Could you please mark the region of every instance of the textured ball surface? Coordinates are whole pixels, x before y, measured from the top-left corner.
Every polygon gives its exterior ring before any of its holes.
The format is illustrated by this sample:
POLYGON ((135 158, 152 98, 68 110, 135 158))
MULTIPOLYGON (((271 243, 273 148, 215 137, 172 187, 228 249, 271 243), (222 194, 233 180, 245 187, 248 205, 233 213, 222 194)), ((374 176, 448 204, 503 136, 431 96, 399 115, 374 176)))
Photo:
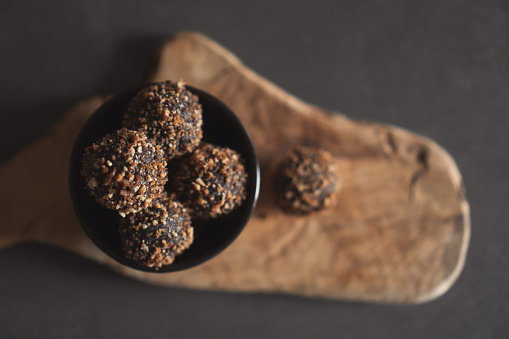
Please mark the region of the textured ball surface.
POLYGON ((124 256, 135 263, 144 266, 158 268, 173 263, 174 259, 191 245, 193 241, 193 228, 191 225, 191 219, 186 208, 179 202, 165 193, 162 197, 154 202, 152 206, 145 210, 128 216, 120 221, 119 228, 124 256))
POLYGON ((305 215, 325 209, 331 206, 335 202, 334 195, 338 186, 333 157, 329 152, 319 148, 299 147, 292 151, 290 155, 282 161, 279 173, 276 183, 279 187, 279 192, 278 203, 283 210, 290 214, 305 215))
POLYGON ((191 154, 181 160, 174 179, 174 184, 180 200, 189 210, 192 217, 204 219, 215 218, 229 213, 238 207, 246 197, 247 174, 240 155, 232 149, 219 147, 211 144, 204 143, 191 154))
POLYGON ((202 137, 202 109, 197 96, 188 91, 182 81, 175 83, 171 81, 167 81, 145 87, 130 102, 124 116, 123 125, 127 128, 144 132, 149 139, 153 139, 156 144, 160 145, 165 153, 166 160, 170 160, 191 152, 198 146, 202 137))
POLYGON ((86 188, 99 204, 113 210, 117 210, 121 216, 131 213, 135 213, 151 205, 152 201, 160 195, 167 180, 166 162, 163 157, 163 152, 158 146, 149 142, 145 134, 123 128, 114 133, 107 135, 92 145, 85 148, 82 160, 82 168, 81 175, 85 178, 86 188))

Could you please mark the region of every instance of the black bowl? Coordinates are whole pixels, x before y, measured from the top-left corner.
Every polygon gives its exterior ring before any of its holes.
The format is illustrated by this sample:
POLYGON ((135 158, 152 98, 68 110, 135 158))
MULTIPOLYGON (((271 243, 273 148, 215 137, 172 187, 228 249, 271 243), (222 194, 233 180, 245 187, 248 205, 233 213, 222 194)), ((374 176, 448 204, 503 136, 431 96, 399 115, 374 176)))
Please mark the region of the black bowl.
POLYGON ((185 87, 198 96, 203 109, 203 141, 224 147, 228 147, 240 153, 245 162, 245 167, 248 175, 247 198, 238 209, 227 215, 219 218, 206 221, 193 220, 194 234, 194 240, 190 248, 177 257, 173 263, 162 267, 158 270, 136 264, 123 257, 121 246, 120 237, 118 233, 118 222, 120 217, 116 211, 110 210, 97 204, 85 189, 85 181, 80 174, 82 166, 81 161, 85 148, 104 137, 107 133, 112 133, 121 128, 122 115, 127 108, 128 102, 143 88, 151 84, 146 84, 125 91, 118 94, 103 104, 89 119, 84 125, 75 143, 71 157, 69 182, 71 198, 75 212, 85 232, 100 249, 119 263, 135 269, 151 272, 170 272, 184 270, 200 264, 216 256, 231 244, 242 231, 250 218, 259 194, 260 177, 258 160, 251 140, 246 130, 238 118, 227 106, 211 95, 198 89, 189 86, 185 87))

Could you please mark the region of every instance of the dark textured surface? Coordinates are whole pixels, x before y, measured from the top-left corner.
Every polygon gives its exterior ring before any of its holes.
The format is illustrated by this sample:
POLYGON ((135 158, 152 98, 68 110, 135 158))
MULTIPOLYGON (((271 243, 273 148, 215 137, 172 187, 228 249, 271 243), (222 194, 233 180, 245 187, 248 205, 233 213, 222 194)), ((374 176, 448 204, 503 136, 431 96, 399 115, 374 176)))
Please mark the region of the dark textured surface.
POLYGON ((251 1, 104 1, 70 2, 58 1, 0 2, 0 110, 3 120, 0 129, 0 161, 5 161, 28 143, 39 138, 76 100, 126 88, 144 79, 150 67, 153 52, 162 39, 178 31, 190 29, 204 33, 234 52, 251 68, 302 99, 356 118, 394 124, 433 138, 454 156, 462 173, 472 211, 472 239, 464 271, 450 291, 436 301, 414 306, 393 306, 318 300, 291 296, 216 293, 163 288, 137 282, 77 256, 45 246, 25 245, 0 251, 0 337, 111 338, 159 337, 258 338, 376 338, 501 338, 509 335, 509 251, 507 247, 509 186, 507 177, 509 134, 505 133, 509 123, 509 5, 504 1, 430 1, 422 2, 394 1, 317 2, 251 1))

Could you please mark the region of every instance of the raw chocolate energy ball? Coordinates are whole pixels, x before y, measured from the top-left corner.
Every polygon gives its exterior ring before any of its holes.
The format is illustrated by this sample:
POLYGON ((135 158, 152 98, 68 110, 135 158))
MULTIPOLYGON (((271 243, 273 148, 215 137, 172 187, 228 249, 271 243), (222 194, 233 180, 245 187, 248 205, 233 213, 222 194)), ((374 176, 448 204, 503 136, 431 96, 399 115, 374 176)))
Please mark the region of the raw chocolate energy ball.
POLYGON ((124 256, 129 260, 143 266, 159 268, 164 265, 171 264, 177 256, 190 246, 193 241, 193 230, 190 217, 186 209, 181 203, 164 193, 161 197, 154 202, 152 207, 138 213, 132 214, 120 220, 119 228, 124 256))
POLYGON ((86 188, 99 204, 111 209, 118 211, 121 216, 139 211, 150 206, 153 200, 160 195, 167 180, 166 162, 163 157, 163 152, 158 146, 148 142, 145 134, 124 128, 106 136, 92 145, 85 148, 82 160, 83 167, 81 173, 86 182, 86 188))
POLYGON ((331 206, 334 201, 334 193, 337 188, 337 180, 335 172, 335 166, 333 157, 329 152, 319 148, 301 147, 297 147, 281 164, 280 171, 277 177, 277 183, 280 189, 278 199, 278 203, 283 210, 289 214, 304 215, 319 211, 331 206))
POLYGON ((130 102, 124 116, 123 125, 128 128, 146 133, 148 138, 153 140, 163 148, 167 160, 180 157, 184 154, 192 152, 198 145, 202 137, 202 109, 197 97, 186 89, 182 80, 177 83, 167 81, 145 87, 130 102))
POLYGON ((203 143, 190 155, 182 159, 175 176, 174 185, 180 200, 190 211, 192 217, 204 219, 214 218, 231 212, 242 203, 246 196, 247 175, 240 155, 232 149, 219 147, 211 144, 203 143))

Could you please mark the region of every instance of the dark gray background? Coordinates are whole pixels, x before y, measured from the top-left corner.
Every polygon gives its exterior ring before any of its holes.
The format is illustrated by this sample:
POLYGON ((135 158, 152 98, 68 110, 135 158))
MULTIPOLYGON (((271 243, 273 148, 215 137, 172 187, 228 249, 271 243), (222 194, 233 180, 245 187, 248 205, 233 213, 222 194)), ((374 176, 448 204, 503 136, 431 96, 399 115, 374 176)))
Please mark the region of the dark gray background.
POLYGON ((258 1, 7 1, 0 1, 0 160, 4 161, 41 135, 76 101, 97 94, 107 94, 130 86, 146 77, 154 50, 163 39, 181 30, 197 30, 211 37, 238 55, 248 66, 303 100, 361 119, 394 124, 433 138, 453 155, 463 175, 472 212, 472 236, 465 269, 449 293, 434 301, 418 306, 391 306, 311 299, 287 295, 218 293, 151 286, 120 275, 98 264, 57 249, 33 244, 0 250, 0 338, 132 338, 144 336, 186 338, 498 338, 509 335, 509 310, 508 191, 509 63, 509 7, 507 1, 286 1, 280 0, 258 1))

